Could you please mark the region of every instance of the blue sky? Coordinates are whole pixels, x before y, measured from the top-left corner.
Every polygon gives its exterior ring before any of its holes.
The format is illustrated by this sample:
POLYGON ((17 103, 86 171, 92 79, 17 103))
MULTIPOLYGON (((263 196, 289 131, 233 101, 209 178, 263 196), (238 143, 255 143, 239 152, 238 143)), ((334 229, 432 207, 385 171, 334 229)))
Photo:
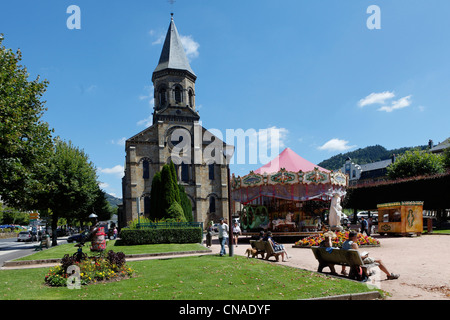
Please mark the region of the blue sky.
MULTIPOLYGON (((105 191, 121 198, 121 178, 125 159, 124 140, 145 129, 152 111, 152 73, 158 62, 162 47, 161 37, 166 34, 172 10, 177 28, 183 39, 192 68, 198 77, 196 84, 196 103, 204 127, 217 129, 225 133, 225 129, 259 129, 278 128, 281 135, 281 149, 288 146, 307 160, 316 163, 340 153, 379 144, 389 149, 427 144, 430 138, 437 144, 450 136, 450 18, 450 1, 444 0, 339 0, 263 0, 229 1, 179 0, 172 4, 165 0, 102 1, 66 0, 15 0, 2 3, 0 13, 0 31, 5 37, 4 45, 14 50, 20 48, 32 80, 38 75, 51 82, 44 97, 48 110, 43 117, 61 138, 71 141, 84 150, 98 169, 99 178, 105 191), (71 15, 66 9, 71 5, 78 5, 81 13, 81 29, 69 29, 66 22, 71 15), (371 4, 380 7, 381 29, 368 29, 367 20, 373 15, 366 10, 371 4)), ((243 176, 263 163, 232 164, 232 172, 243 176)))

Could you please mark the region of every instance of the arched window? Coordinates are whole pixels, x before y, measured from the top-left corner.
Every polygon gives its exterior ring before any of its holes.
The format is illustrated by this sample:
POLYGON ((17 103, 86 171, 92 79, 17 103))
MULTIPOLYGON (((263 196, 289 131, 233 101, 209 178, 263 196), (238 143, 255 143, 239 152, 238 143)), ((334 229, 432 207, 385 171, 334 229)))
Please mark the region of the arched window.
POLYGON ((188 95, 189 103, 189 107, 194 108, 194 104, 193 91, 191 90, 189 90, 188 95))
POLYGON ((176 86, 174 91, 175 99, 176 103, 181 103, 183 99, 182 98, 182 88, 180 86, 176 86))
POLYGON ((150 215, 151 205, 151 197, 149 196, 145 196, 144 199, 144 214, 145 216, 149 216, 150 215))
POLYGON ((186 182, 184 183, 189 183, 189 167, 191 167, 187 164, 184 163, 184 161, 181 165, 181 181, 186 182))
POLYGON ((149 179, 149 162, 148 160, 144 160, 143 163, 143 179, 149 179))
POLYGON ((161 90, 160 88, 158 92, 159 106, 161 107, 165 105, 167 101, 166 93, 166 89, 165 88, 161 88, 161 90))
POLYGON ((215 213, 216 211, 216 200, 214 196, 210 196, 209 199, 209 212, 211 213, 215 213))
POLYGON ((210 164, 208 165, 209 175, 209 180, 213 180, 215 179, 214 172, 214 164, 210 164))

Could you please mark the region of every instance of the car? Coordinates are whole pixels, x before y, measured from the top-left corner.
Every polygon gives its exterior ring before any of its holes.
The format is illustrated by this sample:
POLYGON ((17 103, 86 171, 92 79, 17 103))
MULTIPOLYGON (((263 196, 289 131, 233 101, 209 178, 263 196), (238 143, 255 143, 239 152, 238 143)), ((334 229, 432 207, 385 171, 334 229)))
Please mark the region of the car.
MULTIPOLYGON (((368 211, 361 211, 357 213, 357 223, 360 223, 362 216, 366 221, 369 217, 369 215, 368 211)), ((354 222, 353 221, 354 216, 352 213, 351 215, 343 217, 341 222, 345 224, 354 222)), ((370 214, 371 219, 372 217, 373 223, 379 222, 378 221, 378 212, 376 211, 371 211, 370 214)))
POLYGON ((18 242, 23 241, 30 241, 32 240, 32 236, 31 232, 25 231, 21 231, 23 232, 19 232, 17 239, 18 242))
POLYGON ((86 230, 85 232, 79 233, 72 235, 67 238, 67 242, 71 243, 75 241, 76 242, 81 242, 82 239, 86 237, 87 233, 86 230))

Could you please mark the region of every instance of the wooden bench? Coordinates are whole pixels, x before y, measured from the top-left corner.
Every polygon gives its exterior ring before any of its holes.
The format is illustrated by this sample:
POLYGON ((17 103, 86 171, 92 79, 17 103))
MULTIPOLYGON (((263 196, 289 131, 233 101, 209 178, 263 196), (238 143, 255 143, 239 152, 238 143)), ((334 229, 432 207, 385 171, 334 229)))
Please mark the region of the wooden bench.
POLYGON ((349 278, 354 279, 360 281, 367 279, 368 275, 368 269, 378 266, 378 263, 364 264, 358 251, 353 249, 348 250, 344 250, 337 248, 333 248, 332 252, 328 252, 325 247, 311 247, 312 250, 315 257, 319 263, 318 272, 323 273, 323 268, 328 267, 332 270, 330 266, 338 265, 350 267, 349 278), (359 268, 361 268, 363 272, 359 272, 359 268))
POLYGON ((47 240, 47 238, 43 237, 45 238, 42 238, 38 246, 35 247, 35 251, 39 251, 43 250, 43 247, 49 248, 47 240))
POLYGON ((266 260, 273 256, 276 258, 276 261, 279 261, 279 256, 283 253, 281 252, 274 252, 274 251, 271 244, 267 241, 257 240, 250 240, 250 243, 253 249, 256 249, 258 254, 260 254, 264 257, 262 258, 266 260))

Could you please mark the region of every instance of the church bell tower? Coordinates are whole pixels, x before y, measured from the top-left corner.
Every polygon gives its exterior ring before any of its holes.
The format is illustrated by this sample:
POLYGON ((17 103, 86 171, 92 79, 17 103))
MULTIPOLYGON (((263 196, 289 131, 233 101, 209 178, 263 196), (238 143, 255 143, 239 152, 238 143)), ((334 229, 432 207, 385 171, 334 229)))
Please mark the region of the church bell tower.
POLYGON ((195 82, 197 77, 191 68, 183 47, 181 40, 174 22, 172 13, 171 21, 166 36, 159 62, 153 73, 152 78, 154 89, 154 104, 153 123, 160 121, 170 121, 191 122, 199 120, 199 116, 195 109, 195 82))

